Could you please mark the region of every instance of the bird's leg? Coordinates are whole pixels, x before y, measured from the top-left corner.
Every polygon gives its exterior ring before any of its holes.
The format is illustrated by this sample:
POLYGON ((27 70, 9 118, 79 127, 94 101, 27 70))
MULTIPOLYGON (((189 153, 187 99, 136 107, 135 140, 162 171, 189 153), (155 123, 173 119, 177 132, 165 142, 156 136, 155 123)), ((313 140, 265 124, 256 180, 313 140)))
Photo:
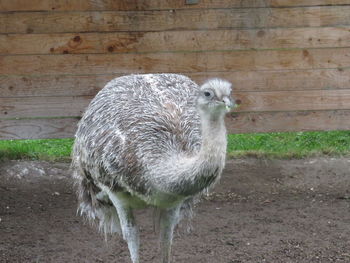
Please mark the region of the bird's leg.
POLYGON ((135 263, 139 263, 139 235, 131 207, 125 202, 122 198, 118 197, 118 194, 111 191, 107 191, 108 195, 113 204, 116 208, 118 215, 122 231, 123 238, 127 242, 132 262, 135 263))
POLYGON ((177 207, 166 209, 161 209, 160 214, 160 245, 161 251, 162 263, 170 263, 171 245, 172 245, 173 233, 175 227, 179 220, 180 208, 180 206, 175 206, 177 207))

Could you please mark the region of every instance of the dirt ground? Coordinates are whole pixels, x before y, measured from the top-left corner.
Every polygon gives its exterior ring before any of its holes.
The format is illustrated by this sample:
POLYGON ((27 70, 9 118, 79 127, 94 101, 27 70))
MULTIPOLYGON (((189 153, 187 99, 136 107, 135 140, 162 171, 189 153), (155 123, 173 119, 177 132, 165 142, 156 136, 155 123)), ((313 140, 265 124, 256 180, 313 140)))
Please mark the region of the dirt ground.
MULTIPOLYGON (((191 234, 185 234, 179 229, 176 234, 173 249, 173 262, 202 262, 221 263, 270 262, 274 263, 303 262, 350 262, 350 177, 349 173, 350 159, 318 158, 302 160, 270 160, 244 159, 228 161, 222 180, 211 195, 197 205, 192 223, 194 227, 191 234)), ((0 162, 0 262, 130 262, 126 245, 119 237, 111 237, 107 243, 101 235, 81 218, 76 215, 76 200, 71 185, 67 163, 57 163, 18 161, 0 162)), ((141 262, 158 262, 158 247, 157 238, 152 229, 152 210, 142 210, 137 213, 138 222, 141 226, 141 262)))

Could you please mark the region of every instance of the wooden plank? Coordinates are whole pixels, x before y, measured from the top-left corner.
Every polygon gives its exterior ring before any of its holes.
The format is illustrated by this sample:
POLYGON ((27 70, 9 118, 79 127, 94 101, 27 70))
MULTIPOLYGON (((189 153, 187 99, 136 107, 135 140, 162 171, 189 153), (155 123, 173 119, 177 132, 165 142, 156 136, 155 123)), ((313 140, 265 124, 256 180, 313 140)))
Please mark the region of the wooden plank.
POLYGON ((236 110, 240 112, 269 111, 298 111, 309 110, 313 111, 318 110, 325 110, 350 109, 350 89, 345 90, 320 90, 298 91, 284 91, 262 92, 240 92, 235 93, 236 102, 241 106, 236 110))
POLYGON ((0 119, 17 118, 47 117, 73 117, 80 116, 88 105, 92 97, 88 96, 80 97, 42 97, 4 98, 0 98, 0 119))
POLYGON ((96 95, 99 90, 105 86, 108 81, 120 75, 110 74, 112 75, 104 75, 100 76, 96 75, 80 76, 82 75, 72 76, 59 75, 21 76, 0 76, 0 87, 1 93, 0 97, 14 97, 37 96, 92 96, 96 95))
POLYGON ((3 11, 81 11, 116 10, 156 10, 171 9, 194 8, 231 8, 264 7, 284 7, 307 6, 317 6, 340 5, 350 4, 350 0, 243 0, 234 0, 230 1, 226 0, 219 0, 215 1, 209 0, 204 0, 198 1, 198 4, 192 5, 186 5, 184 1, 162 0, 125 0, 123 1, 107 0, 37 0, 2 0, 0 3, 0 10, 3 11))
MULTIPOLYGON (((320 70, 282 71, 262 71, 218 72, 204 72, 185 74, 201 85, 207 79, 217 77, 226 79, 232 82, 234 86, 234 90, 242 92, 246 91, 303 90, 326 89, 324 90, 341 89, 350 89, 350 69, 322 69, 320 70)), ((12 76, 0 76, 0 87, 1 93, 0 97, 50 96, 94 96, 107 82, 121 75, 115 74, 109 74, 105 75, 88 75, 84 76, 78 75, 73 76, 67 75, 12 76)))
POLYGON ((233 88, 235 92, 262 91, 295 91, 320 90, 325 89, 323 90, 350 89, 350 69, 314 69, 316 70, 278 71, 262 71, 218 72, 206 72, 189 74, 189 76, 199 84, 203 83, 207 79, 216 77, 226 79, 233 83, 233 88))
MULTIPOLYGON (((348 121, 350 117, 350 110, 338 110, 334 111, 313 111, 291 112, 270 112, 248 113, 234 113, 227 115, 226 122, 226 126, 229 133, 266 132, 304 131, 327 130, 350 130, 350 122, 348 121)), ((73 137, 77 126, 78 118, 64 118, 62 119, 32 119, 10 120, 0 120, 0 140, 9 139, 29 139, 66 138, 73 137)))
MULTIPOLYGON (((299 91, 286 91, 264 92, 233 92, 237 103, 241 106, 235 111, 239 112, 268 111, 280 111, 321 110, 341 110, 350 109, 350 89, 344 90, 321 90, 299 91)), ((33 97, 11 98, 0 98, 0 119, 11 118, 49 117, 65 117, 80 116, 87 106, 92 97, 86 96, 84 97, 33 97)))
POLYGON ((270 70, 311 69, 320 69, 341 68, 350 66, 350 48, 333 48, 328 49, 288 50, 243 51, 239 52, 231 51, 216 52, 164 53, 134 54, 112 54, 106 55, 102 54, 82 55, 56 55, 58 56, 45 55, 25 56, 27 55, 9 56, 0 56, 0 75, 12 74, 19 75, 32 74, 30 75, 47 74, 68 74, 72 75, 79 74, 85 75, 92 74, 116 74, 121 73, 125 74, 147 72, 147 73, 164 72, 185 72, 189 73, 200 72, 235 71, 270 70))
POLYGON ((160 31, 185 29, 188 30, 198 30, 240 28, 293 27, 320 27, 340 25, 349 25, 350 21, 350 6, 327 6, 325 7, 274 8, 236 9, 184 9, 171 12, 169 11, 149 11, 139 12, 135 11, 121 12, 102 11, 80 12, 30 12, 0 13, 0 33, 47 33, 92 32, 128 31, 160 31))
POLYGON ((350 124, 349 120, 350 116, 350 110, 337 110, 333 111, 310 111, 288 112, 271 112, 247 113, 241 114, 234 113, 226 117, 226 126, 229 133, 244 133, 267 132, 276 132, 299 131, 319 131, 342 130, 350 130, 350 124))
POLYGON ((87 33, 39 34, 16 34, 0 35, 0 54, 63 54, 67 53, 82 54, 96 54, 130 52, 158 52, 191 51, 224 50, 269 49, 308 48, 350 47, 350 27, 327 27, 325 28, 291 28, 236 30, 185 31, 145 32, 139 32, 87 33))
POLYGON ((10 120, 0 120, 0 140, 9 139, 41 139, 64 138, 68 138, 73 137, 74 133, 75 133, 78 121, 78 118, 64 118, 60 119, 32 119, 10 120))

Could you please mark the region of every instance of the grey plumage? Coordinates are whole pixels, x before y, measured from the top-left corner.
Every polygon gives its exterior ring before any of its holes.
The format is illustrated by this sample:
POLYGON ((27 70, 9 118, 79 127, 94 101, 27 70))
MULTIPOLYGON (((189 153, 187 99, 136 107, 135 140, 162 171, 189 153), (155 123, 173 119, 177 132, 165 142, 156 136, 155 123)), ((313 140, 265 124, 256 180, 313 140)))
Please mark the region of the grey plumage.
POLYGON ((128 244, 133 263, 139 262, 138 250, 139 244, 138 232, 132 213, 132 209, 141 207, 152 206, 159 210, 159 225, 162 251, 162 263, 168 263, 173 231, 182 214, 191 209, 193 199, 215 183, 219 178, 224 166, 226 150, 226 130, 224 124, 224 115, 233 104, 230 98, 231 84, 219 79, 210 80, 200 87, 186 76, 173 74, 147 74, 126 76, 114 79, 105 86, 92 101, 79 123, 73 150, 72 161, 73 176, 78 193, 79 211, 93 221, 97 222, 104 233, 120 232, 128 244))

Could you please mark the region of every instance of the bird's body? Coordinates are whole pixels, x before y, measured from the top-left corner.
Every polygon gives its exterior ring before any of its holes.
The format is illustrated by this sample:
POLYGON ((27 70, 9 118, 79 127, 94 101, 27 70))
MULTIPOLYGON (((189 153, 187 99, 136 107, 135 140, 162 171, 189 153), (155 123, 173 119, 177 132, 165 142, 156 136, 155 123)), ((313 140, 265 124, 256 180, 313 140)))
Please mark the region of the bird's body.
MULTIPOLYGON (((139 262, 138 250, 139 242, 137 231, 131 209, 149 206, 156 207, 160 212, 159 226, 161 233, 163 262, 168 263, 173 230, 179 219, 181 210, 188 206, 191 200, 216 182, 219 178, 224 165, 226 149, 226 132, 222 117, 225 112, 219 104, 206 104, 208 92, 203 96, 204 85, 200 87, 185 76, 173 74, 147 74, 143 75, 133 75, 117 78, 108 83, 91 102, 79 125, 74 146, 72 166, 77 187, 81 213, 87 215, 90 219, 98 221, 102 230, 106 233, 118 232, 120 223, 122 235, 128 243, 133 263, 139 262)), ((208 85, 208 90, 216 85, 226 94, 220 94, 220 89, 209 96, 229 96, 230 84, 220 80, 212 80, 208 85)))

